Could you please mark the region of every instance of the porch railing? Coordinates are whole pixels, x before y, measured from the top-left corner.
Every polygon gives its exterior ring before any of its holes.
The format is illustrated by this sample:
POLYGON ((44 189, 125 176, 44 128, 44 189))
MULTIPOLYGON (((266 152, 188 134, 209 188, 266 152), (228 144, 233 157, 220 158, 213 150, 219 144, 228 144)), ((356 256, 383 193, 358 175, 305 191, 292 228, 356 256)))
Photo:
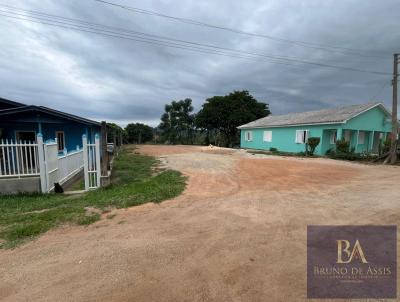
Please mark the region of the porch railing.
POLYGON ((82 170, 84 170, 85 184, 85 190, 95 189, 101 187, 100 154, 100 145, 99 136, 96 135, 94 143, 89 142, 84 134, 82 139, 83 143, 83 149, 77 147, 76 151, 59 155, 57 140, 43 142, 43 138, 41 134, 37 134, 37 142, 28 142, 5 140, 0 140, 0 178, 16 178, 38 176, 40 177, 40 188, 42 192, 50 192, 54 187, 54 183, 64 183, 82 170))
POLYGON ((69 178, 73 176, 83 169, 83 149, 74 152, 63 155, 58 158, 59 176, 60 181, 58 182, 62 183, 69 179, 69 178))
POLYGON ((21 177, 34 176, 39 175, 40 172, 38 154, 38 144, 34 142, 19 141, 7 140, 0 140, 0 178, 13 177, 21 177))

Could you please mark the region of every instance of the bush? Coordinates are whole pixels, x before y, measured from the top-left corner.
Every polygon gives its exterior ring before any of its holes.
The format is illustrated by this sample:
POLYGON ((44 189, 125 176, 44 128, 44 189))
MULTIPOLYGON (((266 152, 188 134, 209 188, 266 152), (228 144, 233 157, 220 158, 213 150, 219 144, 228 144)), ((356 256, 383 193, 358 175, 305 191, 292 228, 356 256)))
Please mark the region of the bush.
POLYGON ((362 155, 351 152, 333 151, 332 150, 329 154, 329 157, 333 159, 339 159, 353 161, 362 159, 362 155))
POLYGON ((388 137, 387 138, 384 142, 382 148, 382 154, 388 153, 390 151, 391 147, 391 139, 392 138, 388 137))
POLYGON ((318 146, 320 142, 320 138, 318 137, 311 137, 309 138, 308 138, 306 146, 306 153, 310 155, 313 155, 317 146, 318 146))
POLYGON ((349 153, 350 143, 345 140, 344 138, 341 139, 336 141, 336 148, 337 152, 342 153, 349 153))
POLYGON ((270 146, 269 151, 273 152, 277 152, 279 150, 277 148, 271 147, 270 146))

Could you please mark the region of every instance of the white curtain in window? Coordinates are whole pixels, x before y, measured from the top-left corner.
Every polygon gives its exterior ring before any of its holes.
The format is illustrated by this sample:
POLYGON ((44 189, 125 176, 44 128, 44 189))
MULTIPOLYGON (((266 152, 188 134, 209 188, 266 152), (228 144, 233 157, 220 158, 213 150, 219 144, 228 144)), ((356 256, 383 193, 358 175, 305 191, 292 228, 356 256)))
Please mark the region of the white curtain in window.
POLYGON ((337 140, 337 131, 331 131, 330 140, 330 144, 335 144, 337 140))
POLYGON ((272 131, 264 131, 264 139, 263 137, 264 142, 272 142, 272 131))
POLYGON ((295 142, 301 144, 306 143, 308 139, 309 135, 309 130, 296 130, 296 137, 295 142))

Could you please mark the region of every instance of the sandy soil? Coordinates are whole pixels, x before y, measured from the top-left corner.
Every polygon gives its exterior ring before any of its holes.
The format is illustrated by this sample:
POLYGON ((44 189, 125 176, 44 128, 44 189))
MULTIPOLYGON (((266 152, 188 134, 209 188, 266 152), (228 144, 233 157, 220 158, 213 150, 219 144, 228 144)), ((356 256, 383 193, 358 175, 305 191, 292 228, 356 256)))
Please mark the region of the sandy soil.
POLYGON ((306 225, 311 224, 397 224, 400 220, 400 167, 370 166, 320 159, 303 159, 274 157, 216 148, 184 146, 140 146, 140 152, 157 156, 169 167, 180 170, 188 176, 188 188, 180 197, 157 205, 151 204, 113 212, 117 215, 112 219, 104 219, 88 227, 69 226, 49 232, 38 239, 14 250, 0 250, 0 300, 5 301, 306 301, 306 225))

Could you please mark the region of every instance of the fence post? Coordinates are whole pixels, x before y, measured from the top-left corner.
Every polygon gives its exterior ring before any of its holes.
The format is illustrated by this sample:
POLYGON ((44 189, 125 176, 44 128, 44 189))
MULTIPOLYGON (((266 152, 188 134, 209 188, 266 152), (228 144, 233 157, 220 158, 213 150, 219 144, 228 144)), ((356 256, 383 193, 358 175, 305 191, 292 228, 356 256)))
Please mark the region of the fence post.
POLYGON ((39 168, 40 174, 41 192, 43 193, 47 193, 47 180, 45 164, 44 149, 43 141, 43 137, 41 133, 38 133, 37 137, 38 151, 39 168))
POLYGON ((109 161, 107 149, 107 125, 105 121, 102 121, 101 124, 101 152, 102 156, 101 160, 101 173, 103 176, 107 176, 109 161))
POLYGON ((96 161, 96 169, 97 183, 97 187, 101 187, 101 170, 100 153, 100 141, 99 136, 97 133, 95 136, 95 143, 96 161))
POLYGON ((82 138, 83 154, 84 172, 85 190, 86 191, 90 190, 89 189, 89 183, 88 164, 88 152, 87 143, 87 139, 86 135, 83 135, 82 138))

